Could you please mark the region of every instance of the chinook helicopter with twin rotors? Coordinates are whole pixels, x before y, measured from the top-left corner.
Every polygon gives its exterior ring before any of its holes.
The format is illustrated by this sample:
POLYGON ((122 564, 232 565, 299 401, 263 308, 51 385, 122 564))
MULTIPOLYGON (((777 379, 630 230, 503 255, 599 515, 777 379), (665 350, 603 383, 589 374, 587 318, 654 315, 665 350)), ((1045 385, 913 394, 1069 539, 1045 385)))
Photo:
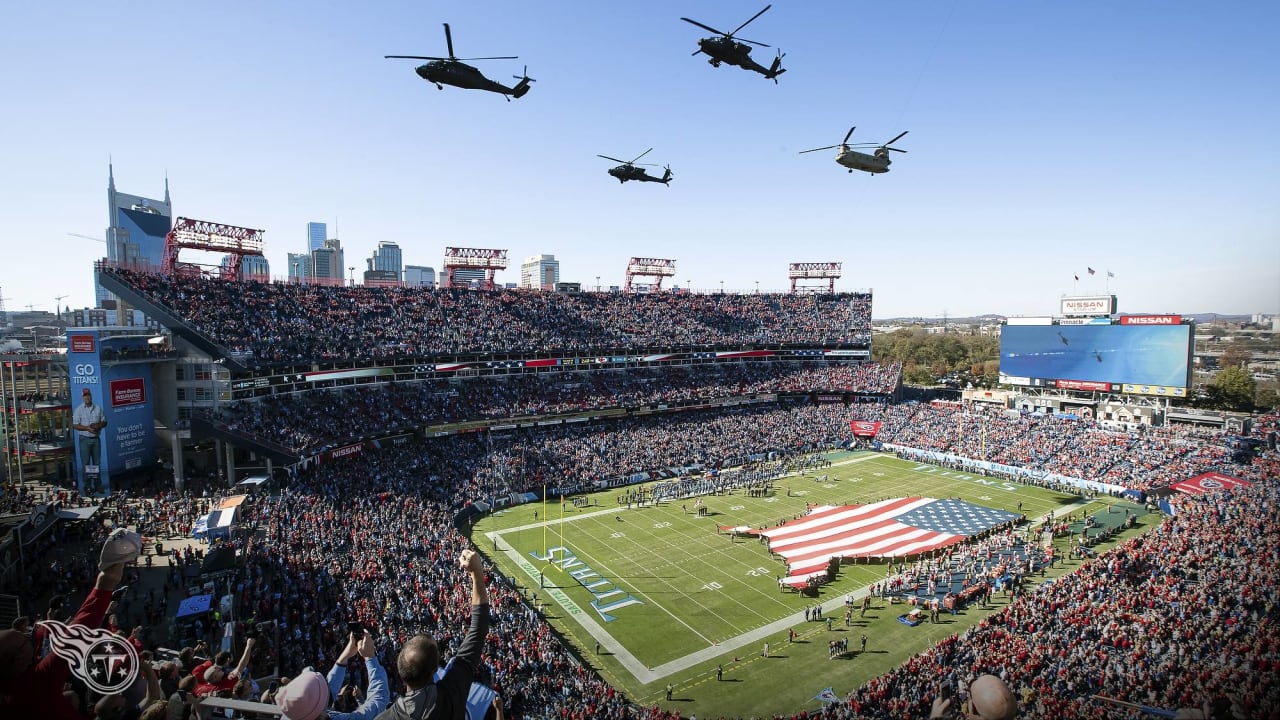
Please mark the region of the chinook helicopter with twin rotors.
POLYGON ((654 148, 650 148, 631 161, 624 161, 608 156, 598 155, 598 157, 623 164, 608 170, 608 174, 618 179, 621 184, 629 180, 661 183, 668 186, 672 176, 669 166, 664 167, 664 174, 660 178, 648 174, 642 167, 651 167, 655 165, 637 165, 637 161, 649 153, 654 148))
POLYGON ((388 59, 415 59, 432 61, 416 67, 415 72, 423 79, 433 83, 442 91, 445 84, 461 88, 483 90, 497 93, 507 96, 519 98, 527 93, 533 80, 527 76, 527 67, 523 76, 513 76, 520 81, 512 87, 508 87, 486 77, 476 68, 461 61, 509 59, 519 59, 515 56, 468 58, 457 58, 454 54, 449 23, 444 23, 448 54, 447 58, 426 56, 389 55, 384 57, 388 59))
POLYGON ((709 26, 686 17, 680 18, 684 21, 716 34, 721 37, 702 38, 698 41, 699 49, 692 54, 706 53, 709 57, 709 63, 714 67, 719 67, 723 62, 762 74, 765 78, 774 80, 776 85, 778 76, 785 72, 781 67, 781 60, 785 55, 779 51, 770 67, 766 68, 750 58, 751 46, 770 47, 766 44, 734 37, 736 33, 772 7, 768 5, 730 33, 725 33, 709 26))
POLYGON ((840 144, 811 149, 801 152, 801 154, 835 148, 841 148, 835 159, 838 163, 848 168, 848 172, 859 170, 873 174, 884 173, 888 172, 891 161, 889 151, 904 153, 908 152, 891 146, 909 132, 904 131, 890 141, 882 144, 873 143, 847 144, 856 127, 855 125, 846 135, 840 144), (860 152, 851 148, 875 148, 873 153, 860 152))

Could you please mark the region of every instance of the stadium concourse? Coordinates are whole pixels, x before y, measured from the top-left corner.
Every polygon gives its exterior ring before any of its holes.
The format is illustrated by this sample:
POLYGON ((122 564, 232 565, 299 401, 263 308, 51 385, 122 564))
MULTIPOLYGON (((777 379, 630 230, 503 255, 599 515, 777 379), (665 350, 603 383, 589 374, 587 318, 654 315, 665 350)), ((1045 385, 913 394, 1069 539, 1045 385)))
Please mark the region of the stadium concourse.
MULTIPOLYGON (((940 684, 952 683, 960 699, 980 673, 1002 676, 1022 700, 1021 718, 1133 718, 1134 711, 1096 702, 1094 694, 1165 708, 1194 706, 1232 693, 1251 718, 1280 713, 1280 604, 1280 526, 1277 519, 1279 457, 1271 450, 1238 465, 1222 435, 1173 428, 1119 434, 1083 420, 889 401, 879 389, 899 386, 900 367, 794 363, 767 369, 744 365, 708 370, 660 370, 498 383, 483 378, 460 383, 466 402, 442 399, 439 386, 314 391, 303 396, 236 403, 216 420, 244 437, 306 451, 356 441, 362 451, 297 469, 284 488, 246 508, 252 539, 235 541, 240 560, 228 582, 237 620, 226 640, 237 657, 251 625, 260 640, 247 662, 252 678, 296 677, 304 667, 329 668, 342 652, 348 621, 368 627, 394 693, 405 692, 394 660, 407 639, 420 631, 437 636, 445 658, 457 650, 470 615, 467 576, 455 560, 470 542, 453 519, 471 503, 531 491, 549 481, 586 488, 615 479, 668 476, 675 467, 727 468, 849 443, 851 420, 880 422, 879 440, 903 455, 950 463, 991 462, 1017 480, 1066 486, 1093 482, 1137 492, 1156 491, 1203 472, 1222 472, 1251 483, 1216 493, 1172 495, 1160 526, 1084 564, 1074 573, 1018 598, 971 630, 944 641, 858 688, 842 688, 821 711, 795 709, 794 718, 924 718, 940 684), (874 402, 765 404, 431 438, 385 446, 365 439, 463 417, 505 421, 528 414, 619 406, 635 400, 703 399, 779 389, 822 391, 832 384, 874 402)), ((760 343, 870 343, 870 296, 606 295, 339 288, 172 279, 105 269, 219 344, 265 364, 519 350, 647 348, 681 342, 748 346, 760 343)), ((493 687, 508 718, 677 718, 676 710, 636 705, 595 674, 538 613, 530 597, 497 573, 489 573, 490 628, 480 678, 493 687)), ((138 643, 150 647, 163 637, 189 646, 165 681, 193 685, 200 640, 217 647, 213 624, 176 623, 168 634, 153 609, 186 595, 178 576, 148 605, 121 607, 118 627, 139 627, 138 643)), ((122 519, 154 538, 216 499, 167 492, 112 500, 122 519)), ((43 554, 27 561, 24 605, 45 614, 43 554)), ((71 594, 89 590, 93 558, 81 558, 61 580, 71 594)), ((358 688, 369 688, 368 664, 353 662, 345 669, 358 688)), ((232 692, 269 699, 270 690, 244 680, 232 692)), ((0 685, 0 713, 24 689, 0 685)), ((1266 416, 1255 429, 1275 428, 1276 416, 1266 416)))

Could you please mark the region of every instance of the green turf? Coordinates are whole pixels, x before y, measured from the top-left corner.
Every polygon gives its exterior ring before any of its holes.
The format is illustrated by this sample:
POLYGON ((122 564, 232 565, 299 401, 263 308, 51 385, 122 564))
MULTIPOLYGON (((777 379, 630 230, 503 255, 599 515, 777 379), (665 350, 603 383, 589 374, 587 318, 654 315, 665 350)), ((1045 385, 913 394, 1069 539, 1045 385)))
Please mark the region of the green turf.
MULTIPOLYGON (((842 599, 885 577, 884 563, 844 565, 835 581, 822 586, 815 597, 777 587, 784 568, 755 538, 732 540, 716 526, 770 526, 805 513, 806 503, 831 505, 869 502, 901 496, 955 497, 984 506, 1022 512, 1032 518, 1073 509, 1078 518, 1085 504, 1073 496, 899 460, 886 455, 841 453, 831 456, 834 466, 780 480, 772 497, 710 496, 704 499, 711 515, 697 517, 692 499, 621 510, 615 501, 625 488, 590 495, 591 507, 532 504, 501 511, 479 520, 472 535, 478 547, 541 602, 549 619, 609 681, 636 701, 704 715, 783 714, 820 706, 813 696, 828 685, 841 695, 942 638, 976 623, 989 612, 972 609, 944 616, 942 624, 907 627, 895 621, 903 606, 877 602, 864 620, 854 613, 853 626, 845 628, 842 599), (803 609, 823 602, 834 628, 803 620, 803 609), (828 660, 827 642, 849 635, 851 658, 828 660), (574 572, 598 594, 609 620, 590 606, 594 596, 568 573, 574 572), (866 654, 857 652, 861 634, 869 636, 866 654), (663 700, 667 683, 676 686, 672 702, 663 700), (724 680, 717 683, 713 673, 718 664, 724 667, 724 680), (770 659, 760 657, 764 641, 771 643, 770 659), (797 630, 797 643, 788 642, 788 628, 797 630)), ((1107 499, 1088 504, 1087 512, 1103 511, 1113 502, 1141 513, 1142 507, 1107 499)))

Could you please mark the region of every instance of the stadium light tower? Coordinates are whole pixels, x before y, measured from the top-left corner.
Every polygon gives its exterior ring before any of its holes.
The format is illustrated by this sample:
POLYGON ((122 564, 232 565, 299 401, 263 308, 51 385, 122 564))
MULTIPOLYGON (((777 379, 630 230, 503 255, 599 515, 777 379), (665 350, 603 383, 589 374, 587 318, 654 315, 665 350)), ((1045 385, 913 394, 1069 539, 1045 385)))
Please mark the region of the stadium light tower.
POLYGON ((842 262, 799 262, 789 264, 789 277, 791 281, 791 293, 797 293, 797 281, 818 280, 827 280, 828 292, 834 294, 834 281, 841 277, 842 262))
POLYGON ((214 252, 226 253, 230 258, 228 263, 219 267, 217 276, 226 280, 236 280, 240 278, 241 259, 245 256, 263 256, 264 241, 263 236, 264 231, 180 217, 176 221, 172 230, 167 234, 163 254, 163 274, 174 276, 202 275, 201 264, 188 262, 178 263, 179 251, 183 248, 214 252))
POLYGON ((663 277, 670 277, 676 274, 676 261, 672 259, 661 259, 632 257, 628 264, 624 292, 632 292, 632 277, 656 277, 652 290, 661 290, 662 281, 663 277))
POLYGON ((446 247, 443 266, 444 272, 444 283, 442 287, 455 287, 455 274, 457 270, 484 270, 486 274, 484 289, 495 290, 495 271, 508 268, 507 249, 485 249, 446 247))

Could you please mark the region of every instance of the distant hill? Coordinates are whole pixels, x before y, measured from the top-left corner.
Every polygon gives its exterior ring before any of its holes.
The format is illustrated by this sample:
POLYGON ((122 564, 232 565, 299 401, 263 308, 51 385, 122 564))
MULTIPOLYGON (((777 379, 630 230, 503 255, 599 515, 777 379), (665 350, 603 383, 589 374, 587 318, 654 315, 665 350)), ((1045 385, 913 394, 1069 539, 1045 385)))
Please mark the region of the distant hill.
MULTIPOLYGON (((1181 317, 1193 319, 1197 323, 1224 322, 1249 322, 1252 316, 1241 314, 1197 313, 1183 313, 1181 317)), ((940 324, 945 320, 941 317, 896 317, 892 318, 874 318, 872 323, 905 325, 915 323, 935 325, 940 324)), ((946 323, 961 324, 988 324, 1003 321, 1008 316, 997 314, 984 314, 979 316, 961 317, 949 317, 945 318, 946 323)), ((1164 312, 1124 312, 1119 315, 1157 315, 1170 314, 1164 312)))

